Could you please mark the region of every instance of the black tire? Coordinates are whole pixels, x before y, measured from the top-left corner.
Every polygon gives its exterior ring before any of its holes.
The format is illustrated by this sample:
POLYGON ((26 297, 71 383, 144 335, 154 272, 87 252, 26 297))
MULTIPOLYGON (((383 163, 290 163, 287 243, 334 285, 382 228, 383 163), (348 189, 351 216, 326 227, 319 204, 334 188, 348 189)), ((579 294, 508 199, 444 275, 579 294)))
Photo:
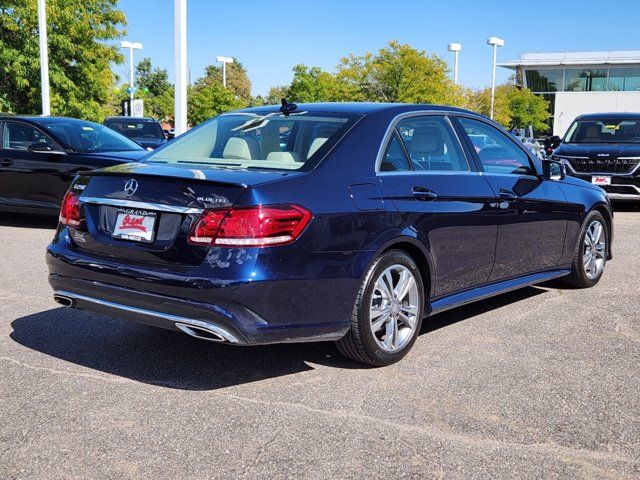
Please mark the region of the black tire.
POLYGON ((562 284, 570 288, 590 288, 597 284, 601 278, 606 265, 606 260, 609 249, 609 236, 608 225, 601 213, 597 211, 590 211, 586 217, 583 223, 581 231, 575 250, 571 268, 571 273, 567 276, 563 277, 559 279, 562 284), (590 277, 587 272, 584 265, 585 245, 585 239, 588 230, 595 220, 600 222, 604 230, 603 234, 605 242, 604 262, 599 272, 596 276, 590 277))
POLYGON ((392 364, 403 358, 412 347, 419 334, 424 313, 425 297, 424 283, 418 267, 413 259, 406 252, 399 250, 391 250, 382 254, 373 264, 365 276, 357 297, 352 314, 351 327, 348 333, 335 344, 342 355, 353 360, 373 366, 384 366, 392 364), (405 266, 413 275, 419 292, 416 318, 412 336, 403 347, 393 352, 386 351, 378 345, 372 331, 369 315, 369 310, 375 287, 375 283, 385 270, 395 265, 405 266))

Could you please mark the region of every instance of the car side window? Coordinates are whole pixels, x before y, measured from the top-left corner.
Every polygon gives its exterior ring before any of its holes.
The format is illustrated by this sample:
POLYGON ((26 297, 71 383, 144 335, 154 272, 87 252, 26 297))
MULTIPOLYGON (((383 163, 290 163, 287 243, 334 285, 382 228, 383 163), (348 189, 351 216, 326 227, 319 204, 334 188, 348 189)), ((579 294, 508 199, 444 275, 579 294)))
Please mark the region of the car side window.
POLYGON ((442 116, 424 116, 412 117, 401 120, 397 125, 397 129, 409 155, 415 171, 470 171, 469 167, 460 145, 447 119, 442 116))
POLYGON ((34 127, 25 123, 8 121, 5 124, 2 137, 2 149, 6 150, 27 151, 30 146, 37 143, 44 143, 48 145, 53 149, 59 148, 52 139, 34 127))
POLYGON ((380 166, 380 172, 399 171, 410 171, 411 169, 406 155, 395 131, 392 137, 388 144, 385 155, 380 166))
POLYGON ((477 120, 462 117, 458 119, 472 143, 485 172, 494 173, 524 175, 535 175, 535 171, 528 156, 523 150, 519 148, 503 133, 494 127, 477 120))

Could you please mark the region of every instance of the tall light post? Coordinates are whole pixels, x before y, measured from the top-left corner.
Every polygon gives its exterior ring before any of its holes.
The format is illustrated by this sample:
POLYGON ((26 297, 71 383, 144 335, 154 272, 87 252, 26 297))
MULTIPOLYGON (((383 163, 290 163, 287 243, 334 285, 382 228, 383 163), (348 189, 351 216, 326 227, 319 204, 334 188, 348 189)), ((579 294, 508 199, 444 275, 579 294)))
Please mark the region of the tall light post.
POLYGON ((502 47, 504 44, 504 40, 498 37, 489 37, 487 40, 487 44, 493 46, 492 76, 491 97, 490 118, 493 119, 494 115, 495 84, 496 72, 497 50, 498 47, 502 47))
POLYGON ((175 137, 187 131, 187 35, 186 8, 187 4, 187 0, 174 0, 174 41, 175 75, 174 116, 175 137))
POLYGON ((450 43, 447 48, 449 52, 454 52, 454 85, 457 85, 458 81, 458 61, 459 53, 461 50, 461 44, 459 43, 450 43))
POLYGON ((121 48, 125 49, 129 49, 129 65, 130 69, 129 78, 130 103, 129 108, 129 116, 133 116, 134 85, 134 74, 133 51, 136 50, 142 50, 144 46, 140 43, 136 42, 122 41, 120 44, 121 48))
POLYGON ((38 0, 37 8, 38 16, 39 40, 40 61, 41 81, 42 116, 46 116, 50 115, 50 99, 49 80, 48 57, 47 25, 46 20, 46 4, 45 0, 38 0))
POLYGON ((229 64, 235 63, 232 57, 217 56, 215 61, 222 63, 223 72, 222 73, 223 83, 223 87, 227 88, 226 87, 226 66, 229 62, 229 64))

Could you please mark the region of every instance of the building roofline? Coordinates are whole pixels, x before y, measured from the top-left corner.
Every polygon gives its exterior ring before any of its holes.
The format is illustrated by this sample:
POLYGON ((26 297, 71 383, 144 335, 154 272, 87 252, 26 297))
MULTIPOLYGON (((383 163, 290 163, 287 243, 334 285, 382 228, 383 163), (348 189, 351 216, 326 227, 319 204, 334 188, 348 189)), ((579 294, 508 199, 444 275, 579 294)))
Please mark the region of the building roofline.
POLYGON ((513 69, 520 66, 572 66, 595 65, 626 65, 633 64, 640 65, 640 50, 629 50, 627 51, 603 51, 581 52, 552 52, 530 53, 521 54, 519 59, 498 63, 501 67, 513 69))

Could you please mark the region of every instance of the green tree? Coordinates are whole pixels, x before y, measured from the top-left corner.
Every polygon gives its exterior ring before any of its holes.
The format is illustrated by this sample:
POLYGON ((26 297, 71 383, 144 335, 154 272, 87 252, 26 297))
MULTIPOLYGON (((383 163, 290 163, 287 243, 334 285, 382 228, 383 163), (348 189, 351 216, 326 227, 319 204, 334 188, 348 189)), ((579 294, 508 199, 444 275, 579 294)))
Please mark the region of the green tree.
POLYGON ((167 69, 153 68, 150 58, 145 58, 136 65, 135 82, 139 90, 144 90, 145 89, 153 96, 160 96, 164 94, 173 87, 169 80, 167 69))
MULTIPOLYGON (((120 63, 123 59, 116 46, 106 43, 124 36, 125 14, 116 8, 117 0, 47 0, 47 9, 51 103, 52 113, 100 121, 109 113, 116 79, 110 65, 120 63)), ((37 13, 36 2, 32 0, 0 0, 0 98, 4 98, 5 107, 16 113, 39 113, 41 109, 39 49, 37 30, 37 13)))
POLYGON ((267 105, 273 105, 280 104, 282 98, 286 98, 286 99, 291 101, 289 93, 289 86, 284 85, 284 86, 271 87, 268 92, 266 97, 264 99, 264 103, 267 105))
POLYGON ((286 98, 290 101, 305 103, 328 101, 341 101, 356 100, 357 92, 347 84, 343 82, 336 76, 317 67, 306 67, 305 65, 299 64, 293 68, 294 75, 291 85, 287 88, 286 92, 281 92, 287 94, 286 98))
POLYGON ((346 85, 347 95, 355 100, 387 102, 457 104, 462 102, 460 91, 452 82, 446 62, 436 55, 427 55, 425 51, 418 50, 408 45, 392 41, 376 55, 370 53, 360 56, 350 55, 341 60, 336 76, 339 83, 346 85))
POLYGON ((208 119, 227 111, 245 107, 247 103, 244 99, 239 98, 230 90, 224 88, 221 84, 215 83, 207 84, 199 83, 189 89, 188 98, 188 123, 194 126, 208 119))
MULTIPOLYGON (((496 87, 494 103, 494 120, 507 128, 519 127, 520 128, 532 125, 535 130, 543 132, 548 130, 547 121, 549 117, 548 102, 540 96, 534 94, 527 88, 520 89, 514 85, 501 85, 496 87)), ((468 101, 465 106, 471 110, 489 116, 490 112, 491 91, 489 87, 469 94, 468 101)))
MULTIPOLYGON (((227 88, 235 94, 239 98, 243 99, 248 103, 251 99, 251 82, 243 65, 234 58, 234 63, 227 64, 226 69, 226 78, 227 88)), ((222 66, 213 65, 205 66, 205 75, 196 82, 197 85, 210 85, 215 84, 222 85, 222 66)))
POLYGON ((532 125, 535 130, 543 132, 548 130, 549 126, 547 122, 550 116, 549 109, 549 103, 542 96, 533 94, 529 89, 524 88, 520 89, 512 85, 506 92, 507 99, 512 113, 511 123, 510 127, 518 127, 520 128, 532 125))

